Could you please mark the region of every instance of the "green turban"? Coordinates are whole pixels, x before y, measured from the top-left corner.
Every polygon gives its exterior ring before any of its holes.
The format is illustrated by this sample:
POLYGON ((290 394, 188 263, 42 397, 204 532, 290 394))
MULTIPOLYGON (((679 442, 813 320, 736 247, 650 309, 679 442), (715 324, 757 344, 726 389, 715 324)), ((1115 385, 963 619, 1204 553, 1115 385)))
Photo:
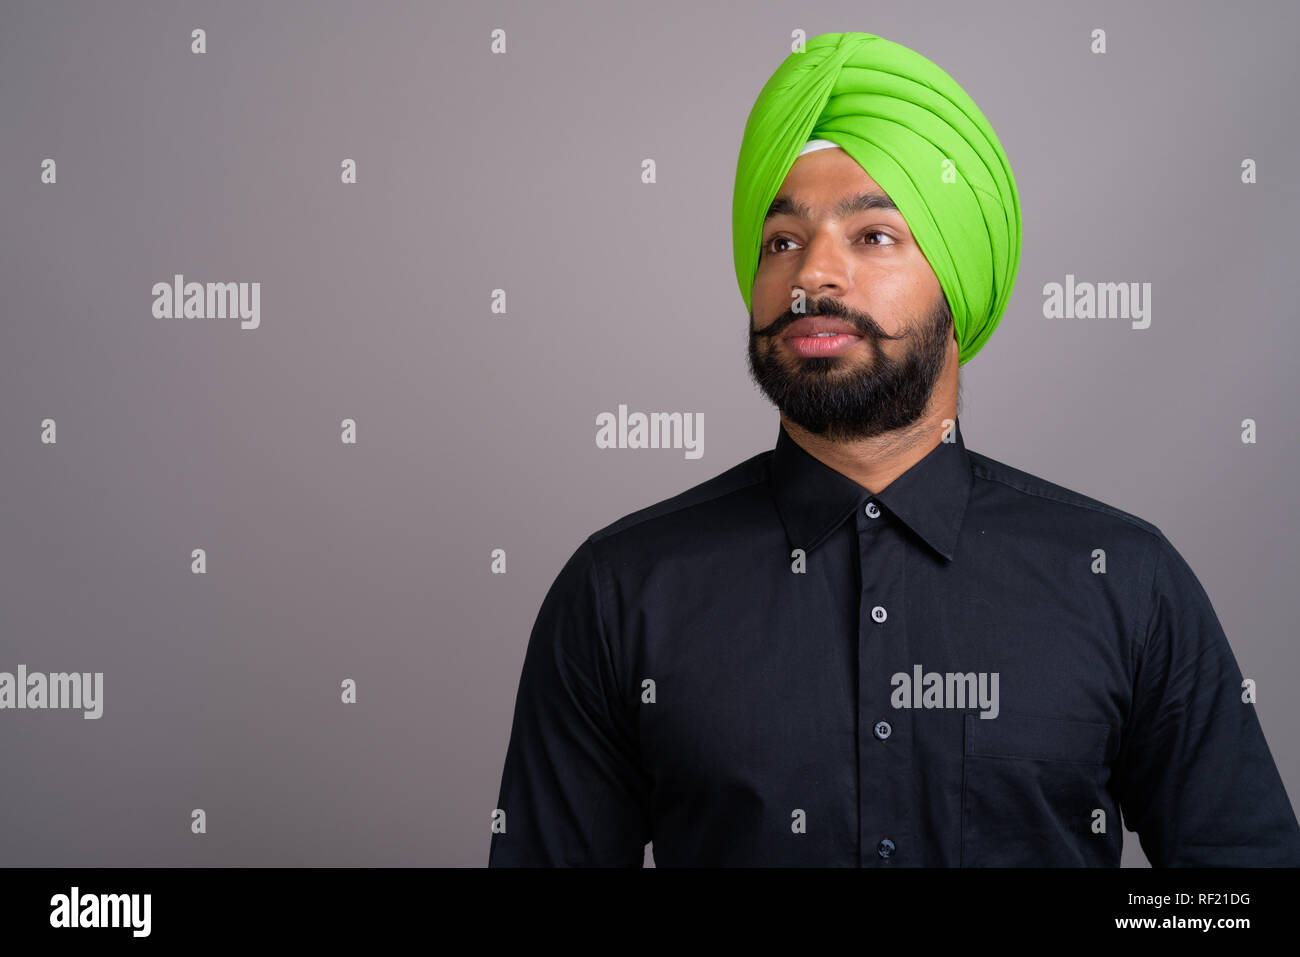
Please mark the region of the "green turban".
POLYGON ((1018 197, 1009 162, 987 120, 963 89, 935 63, 906 47, 869 33, 824 33, 807 41, 804 52, 791 53, 762 88, 746 123, 737 165, 732 207, 734 262, 741 292, 749 311, 766 213, 805 142, 818 138, 839 144, 894 201, 939 281, 952 312, 962 365, 976 354, 992 333, 1007 306, 1018 266, 1022 230, 1018 197))

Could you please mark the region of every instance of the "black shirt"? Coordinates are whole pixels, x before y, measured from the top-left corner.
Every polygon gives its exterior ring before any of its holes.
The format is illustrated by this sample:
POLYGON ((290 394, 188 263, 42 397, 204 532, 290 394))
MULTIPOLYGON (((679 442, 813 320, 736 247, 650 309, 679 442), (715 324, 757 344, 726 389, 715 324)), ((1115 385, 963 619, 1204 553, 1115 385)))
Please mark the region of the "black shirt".
POLYGON ((935 448, 876 495, 812 457, 780 429, 776 446, 677 496, 631 514, 587 537, 564 566, 543 602, 526 650, 491 839, 489 865, 640 865, 651 840, 656 866, 1119 866, 1124 824, 1136 831, 1153 866, 1299 865, 1300 831, 1236 661, 1204 589, 1162 532, 1144 520, 966 449, 958 423, 935 448))

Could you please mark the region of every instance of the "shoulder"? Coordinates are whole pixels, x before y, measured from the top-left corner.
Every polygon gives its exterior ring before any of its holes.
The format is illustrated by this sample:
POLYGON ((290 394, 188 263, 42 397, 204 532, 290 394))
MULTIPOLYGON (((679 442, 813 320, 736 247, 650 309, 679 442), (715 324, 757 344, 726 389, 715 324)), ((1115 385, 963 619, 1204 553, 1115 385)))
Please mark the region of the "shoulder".
POLYGON ((1058 518, 1070 518, 1119 529, 1130 529, 1137 535, 1154 541, 1163 537, 1161 530, 1154 524, 1130 512, 979 453, 968 451, 976 487, 991 497, 1019 503, 1023 508, 1058 518))
POLYGON ((1131 512, 968 449, 973 475, 972 502, 984 510, 980 514, 1023 543, 1039 542, 1073 548, 1084 542, 1109 553, 1124 551, 1135 557, 1138 593, 1145 595, 1168 585, 1172 577, 1185 587, 1194 577, 1188 564, 1159 526, 1131 512))
POLYGON ((728 530, 750 527, 757 511, 772 508, 768 487, 768 468, 773 451, 769 448, 688 489, 625 515, 591 533, 587 540, 599 552, 626 551, 645 553, 660 548, 674 548, 692 535, 712 535, 724 537, 728 530))

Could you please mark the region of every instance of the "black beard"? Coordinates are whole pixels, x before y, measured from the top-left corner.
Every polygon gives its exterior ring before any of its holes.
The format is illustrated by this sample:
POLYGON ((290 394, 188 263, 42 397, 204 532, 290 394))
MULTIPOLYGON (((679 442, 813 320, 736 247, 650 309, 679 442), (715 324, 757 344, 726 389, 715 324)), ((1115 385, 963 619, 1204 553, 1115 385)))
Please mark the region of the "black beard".
POLYGON ((807 315, 835 317, 859 326, 873 359, 860 365, 848 356, 800 357, 782 352, 777 337, 793 322, 805 316, 788 312, 760 332, 755 332, 750 312, 749 361, 750 376, 785 417, 809 432, 837 442, 861 439, 909 427, 923 415, 943 367, 952 333, 952 316, 942 291, 936 305, 920 325, 896 336, 889 336, 867 315, 850 311, 837 299, 808 304, 807 315), (891 359, 882 348, 883 339, 912 338, 916 341, 901 360, 891 359))

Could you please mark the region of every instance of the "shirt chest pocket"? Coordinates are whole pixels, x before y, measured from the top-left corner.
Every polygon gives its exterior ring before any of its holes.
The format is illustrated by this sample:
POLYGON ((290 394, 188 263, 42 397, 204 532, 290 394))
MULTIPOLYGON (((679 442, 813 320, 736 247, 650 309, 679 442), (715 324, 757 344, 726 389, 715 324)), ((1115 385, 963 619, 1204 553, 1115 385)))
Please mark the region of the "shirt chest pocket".
POLYGON ((1118 841, 1123 827, 1106 788, 1111 725, 1050 716, 1003 711, 994 719, 982 719, 976 712, 965 715, 962 789, 961 866, 1100 866, 1118 860, 1118 841))

